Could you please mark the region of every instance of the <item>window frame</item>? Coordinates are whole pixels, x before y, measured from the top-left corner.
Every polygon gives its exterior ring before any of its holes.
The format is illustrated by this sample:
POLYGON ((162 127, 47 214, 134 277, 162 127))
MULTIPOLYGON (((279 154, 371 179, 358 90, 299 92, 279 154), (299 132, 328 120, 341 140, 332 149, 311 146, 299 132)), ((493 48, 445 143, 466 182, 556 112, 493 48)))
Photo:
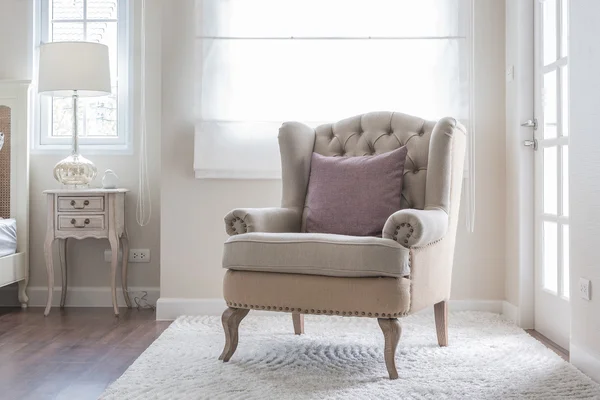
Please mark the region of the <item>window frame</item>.
MULTIPOLYGON (((96 154, 100 153, 113 154, 124 153, 129 155, 132 151, 132 139, 133 121, 132 114, 134 109, 133 94, 133 36, 132 32, 134 10, 132 2, 125 0, 118 0, 117 7, 117 40, 119 44, 117 50, 117 75, 117 136, 109 138, 91 137, 79 137, 80 148, 87 153, 96 154)), ((72 137, 59 138, 50 136, 51 124, 51 98, 37 93, 36 88, 32 113, 34 118, 32 148, 32 152, 63 152, 71 148, 72 137)), ((39 45, 48 42, 50 31, 50 9, 52 0, 39 0, 35 1, 34 19, 34 76, 38 76, 39 45)))

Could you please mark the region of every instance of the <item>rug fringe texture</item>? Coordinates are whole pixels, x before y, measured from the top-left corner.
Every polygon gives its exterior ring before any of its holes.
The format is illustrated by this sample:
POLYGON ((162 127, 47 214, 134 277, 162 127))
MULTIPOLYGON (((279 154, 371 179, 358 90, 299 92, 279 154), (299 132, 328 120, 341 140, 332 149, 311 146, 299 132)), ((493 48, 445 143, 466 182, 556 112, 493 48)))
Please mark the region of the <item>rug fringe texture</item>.
POLYGON ((325 399, 566 399, 600 399, 600 386, 522 330, 496 314, 468 311, 449 314, 449 347, 440 348, 437 344, 433 315, 427 313, 414 315, 401 319, 403 332, 396 356, 399 380, 388 380, 383 354, 383 336, 375 319, 306 315, 305 320, 305 335, 294 335, 291 314, 275 314, 271 316, 256 316, 251 312, 240 324, 238 349, 228 363, 217 361, 225 342, 220 317, 180 317, 139 357, 125 373, 106 390, 101 399, 325 399))

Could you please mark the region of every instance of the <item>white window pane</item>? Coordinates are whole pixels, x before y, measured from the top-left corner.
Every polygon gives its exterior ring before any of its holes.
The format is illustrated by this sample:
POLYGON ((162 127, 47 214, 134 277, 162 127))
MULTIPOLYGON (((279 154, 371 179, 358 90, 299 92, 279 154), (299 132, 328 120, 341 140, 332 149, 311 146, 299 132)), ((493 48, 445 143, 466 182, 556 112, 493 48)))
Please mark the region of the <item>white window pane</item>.
POLYGON ((558 211, 557 206, 558 191, 557 178, 557 148, 555 147, 543 148, 543 207, 544 213, 556 215, 558 211))
POLYGON ((556 15, 557 5, 556 0, 546 0, 542 2, 543 14, 542 13, 543 34, 543 55, 544 65, 546 65, 556 61, 557 57, 557 14, 556 15))
POLYGON ((553 292, 557 292, 558 287, 557 280, 558 282, 557 251, 558 246, 557 233, 557 225, 555 222, 543 221, 543 286, 544 288, 553 292))
MULTIPOLYGON (((91 137, 113 137, 117 135, 117 102, 116 95, 113 94, 109 96, 95 97, 85 99, 81 104, 85 109, 86 136, 91 137)), ((116 94, 116 88, 112 90, 116 94)))
MULTIPOLYGON (((87 0, 87 19, 117 19, 117 15, 118 9, 117 5, 118 1, 116 0, 87 0)), ((127 0, 121 0, 124 1, 129 1, 127 0)))
POLYGON ((199 8, 196 35, 204 37, 259 37, 263 38, 284 37, 397 36, 407 36, 414 37, 465 36, 467 24, 459 10, 464 9, 464 0, 310 0, 231 0, 225 1, 203 0, 199 8))
POLYGON ((568 55, 568 50, 569 36, 568 38, 569 28, 568 14, 569 4, 569 0, 562 0, 561 5, 561 19, 562 23, 561 38, 561 56, 564 57, 568 55))
POLYGON ((53 136, 62 137, 71 137, 73 130, 72 120, 73 117, 72 98, 52 98, 52 132, 53 136))
POLYGON ((66 23, 58 22, 53 22, 52 25, 51 40, 52 42, 73 41, 84 41, 84 24, 79 22, 70 22, 66 23))
POLYGON ((329 121, 374 110, 401 110, 406 113, 432 119, 440 118, 446 115, 467 116, 461 67, 464 60, 460 57, 460 42, 456 40, 243 40, 206 40, 199 40, 203 57, 201 116, 204 120, 233 121, 281 121, 290 120, 313 121, 329 121), (420 62, 406 62, 406 54, 420 62))
POLYGON ((52 6, 50 7, 51 11, 51 20, 63 19, 67 19, 71 20, 76 19, 84 19, 84 13, 83 0, 42 0, 45 1, 51 1, 52 6))
POLYGON ((561 100, 562 136, 569 136, 569 112, 570 114, 569 105, 569 70, 568 65, 561 68, 561 100))
POLYGON ((562 243, 563 249, 562 254, 563 258, 562 263, 562 292, 565 297, 570 297, 570 280, 569 255, 569 250, 570 246, 569 237, 569 225, 562 225, 563 232, 562 243))
POLYGON ((563 146, 562 149, 562 216, 569 216, 569 158, 568 146, 563 146))
POLYGON ((544 106, 544 139, 557 137, 557 72, 555 71, 544 74, 543 102, 544 106))

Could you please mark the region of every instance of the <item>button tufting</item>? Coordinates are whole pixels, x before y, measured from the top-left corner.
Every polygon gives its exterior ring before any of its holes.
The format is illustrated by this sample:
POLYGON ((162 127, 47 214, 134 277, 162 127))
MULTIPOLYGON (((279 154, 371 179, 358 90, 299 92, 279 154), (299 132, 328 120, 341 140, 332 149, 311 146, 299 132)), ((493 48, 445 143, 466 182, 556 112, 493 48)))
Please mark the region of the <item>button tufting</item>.
POLYGON ((413 170, 413 174, 417 174, 419 171, 420 170, 417 169, 413 170))
POLYGON ((399 226, 403 227, 407 224, 403 223, 400 223, 402 224, 399 226))
POLYGON ((404 242, 406 245, 408 242, 408 240, 405 239, 404 242))

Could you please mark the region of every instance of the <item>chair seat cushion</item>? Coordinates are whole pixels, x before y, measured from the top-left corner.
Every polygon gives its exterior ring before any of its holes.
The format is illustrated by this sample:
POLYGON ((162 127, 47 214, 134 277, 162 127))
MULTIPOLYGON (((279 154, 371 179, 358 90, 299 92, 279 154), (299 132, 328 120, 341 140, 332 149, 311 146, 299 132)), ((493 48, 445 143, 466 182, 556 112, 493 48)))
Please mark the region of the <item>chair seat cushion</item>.
POLYGON ((274 272, 343 277, 402 277, 410 274, 409 263, 409 250, 393 240, 374 237, 359 237, 330 234, 306 233, 270 233, 255 232, 231 236, 224 245, 223 267, 232 270, 274 272))

